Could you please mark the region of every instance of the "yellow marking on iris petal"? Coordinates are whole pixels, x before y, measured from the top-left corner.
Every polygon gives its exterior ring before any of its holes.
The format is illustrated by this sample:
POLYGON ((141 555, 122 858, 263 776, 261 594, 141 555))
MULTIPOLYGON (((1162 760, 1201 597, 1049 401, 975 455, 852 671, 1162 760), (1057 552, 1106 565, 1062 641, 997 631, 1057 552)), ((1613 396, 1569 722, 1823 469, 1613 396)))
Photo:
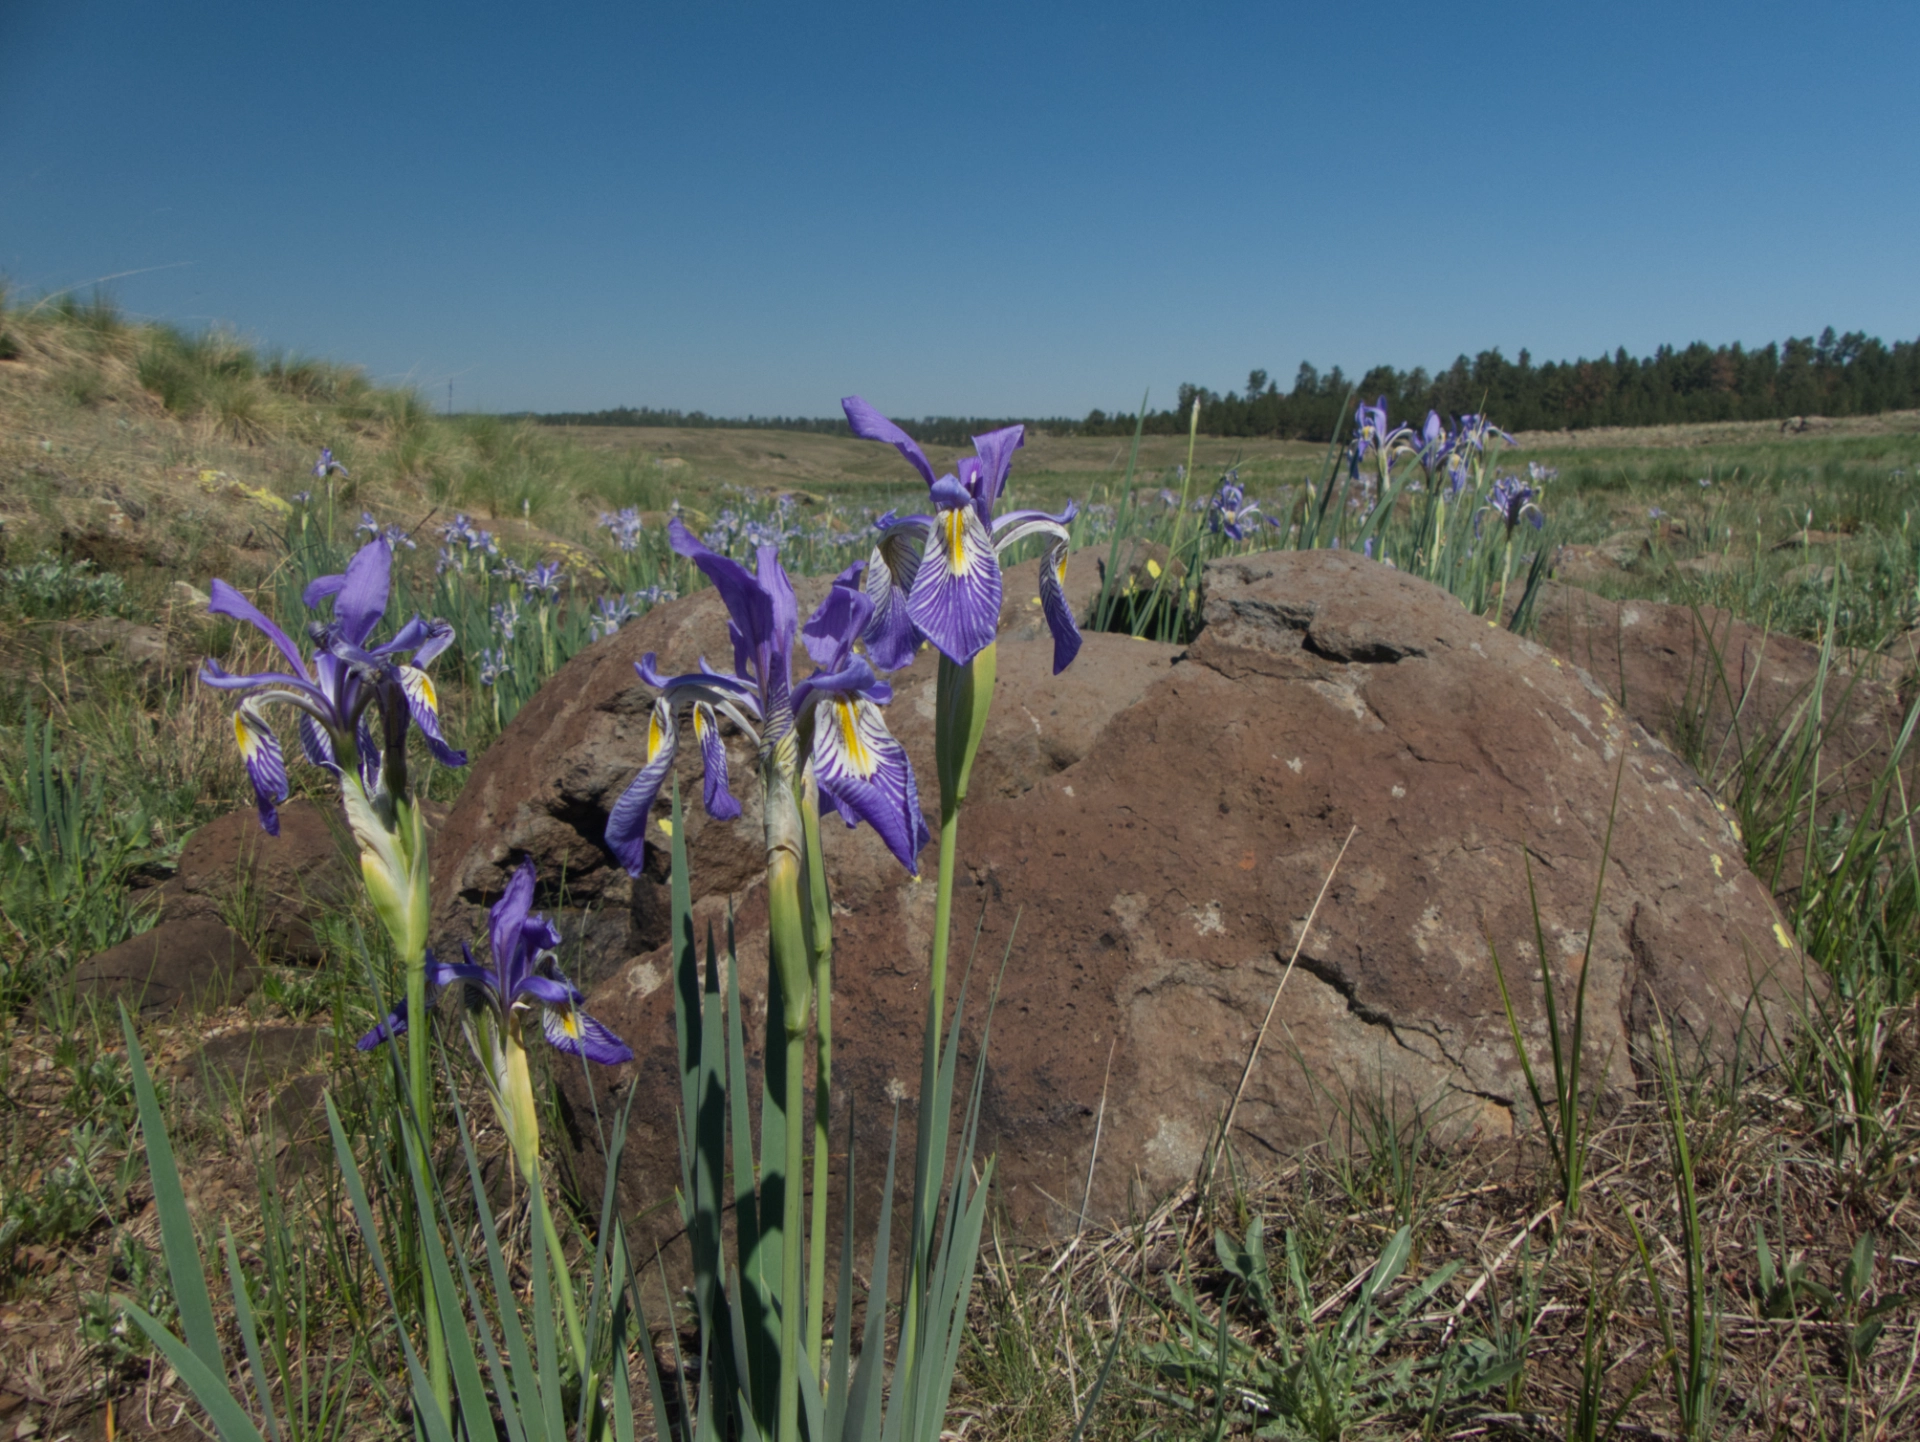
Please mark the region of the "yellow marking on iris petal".
POLYGON ((857 724, 857 714, 853 701, 837 697, 834 703, 840 727, 843 747, 850 767, 863 779, 870 778, 877 769, 877 759, 860 736, 857 724))
POLYGON ((964 575, 972 568, 973 557, 967 549, 965 523, 967 515, 965 508, 955 508, 945 512, 941 522, 945 526, 950 572, 955 575, 964 575))
POLYGON ((1773 927, 1775 937, 1782 949, 1793 950, 1794 942, 1781 923, 1776 921, 1773 927))
POLYGON ((664 730, 657 712, 650 717, 647 746, 647 759, 650 764, 657 756, 664 743, 664 730))
POLYGON ((562 1017, 562 1027, 569 1037, 578 1039, 580 1035, 580 1029, 577 1011, 570 1009, 562 1017))
POLYGON ((419 698, 430 711, 437 713, 437 693, 430 679, 425 672, 416 669, 412 673, 419 698))
POLYGON ((260 745, 260 737, 249 727, 245 714, 235 711, 234 722, 237 745, 245 760, 252 760, 260 745))

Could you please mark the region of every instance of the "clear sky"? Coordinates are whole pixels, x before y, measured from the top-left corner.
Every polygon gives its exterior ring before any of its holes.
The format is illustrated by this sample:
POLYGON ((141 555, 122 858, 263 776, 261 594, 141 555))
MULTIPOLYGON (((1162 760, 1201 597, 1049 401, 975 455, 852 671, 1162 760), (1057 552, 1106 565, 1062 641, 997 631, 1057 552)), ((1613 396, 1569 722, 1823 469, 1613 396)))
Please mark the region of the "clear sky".
POLYGON ((1758 343, 1832 326, 1911 340, 1920 333, 1920 8, 1907 3, 1323 4, 679 4, 0 0, 0 268, 18 298, 107 278, 123 309, 193 327, 220 322, 267 346, 351 361, 469 409, 701 408, 715 414, 830 414, 849 390, 896 414, 1052 415, 1168 403, 1181 380, 1236 390, 1256 365, 1287 386, 1298 364, 1437 366, 1488 346, 1545 359, 1700 340, 1758 343))

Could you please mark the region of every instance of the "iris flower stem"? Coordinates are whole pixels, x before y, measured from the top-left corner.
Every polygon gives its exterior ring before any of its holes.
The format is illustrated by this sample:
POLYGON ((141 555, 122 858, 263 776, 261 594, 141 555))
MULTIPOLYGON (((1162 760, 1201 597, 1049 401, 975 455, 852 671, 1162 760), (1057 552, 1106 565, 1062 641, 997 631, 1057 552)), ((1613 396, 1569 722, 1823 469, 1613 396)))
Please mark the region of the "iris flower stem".
MULTIPOLYGON (((411 1102, 416 1122, 411 1139, 416 1170, 424 1182, 432 1178, 429 1132, 431 1097, 430 1017, 424 953, 419 959, 409 959, 406 971, 407 1012, 410 1022, 406 1035, 411 1102)), ((430 1214, 419 1217, 422 1252, 420 1271, 421 1298, 431 1389, 442 1414, 452 1421, 452 1391, 446 1338, 427 1254, 441 1245, 436 1219, 430 1214)))
POLYGON ((832 924, 821 837, 817 790, 809 771, 801 808, 806 864, 806 884, 802 894, 816 1006, 815 1099, 808 1274, 807 1351, 817 1376, 822 1374, 828 1188, 830 1164, 829 1146, 832 1054, 831 995, 832 924))
MULTIPOLYGON (((933 1098, 938 1084, 948 959, 952 896, 956 863, 959 800, 950 801, 943 785, 935 916, 931 954, 927 1018, 923 1046, 921 1098, 933 1098)), ((901 1343, 896 1361, 896 1375, 902 1375, 914 1357, 927 1260, 915 1236, 910 1254, 907 1303, 901 1323, 901 1343)), ((934 1200, 930 1195, 933 1173, 941 1160, 933 1157, 922 1136, 920 1144, 919 1174, 916 1178, 916 1219, 924 1210, 930 1227, 934 1200)), ((919 1124, 923 1134, 927 1118, 924 1104, 919 1124)))
POLYGON ((1505 600, 1512 569, 1514 544, 1513 540, 1514 526, 1508 525, 1504 553, 1503 574, 1495 616, 1496 621, 1505 621, 1505 600))
MULTIPOLYGON (((805 1129, 794 1115, 785 1129, 785 1156, 786 1178, 784 1190, 781 1293, 781 1356, 777 1438, 782 1442, 799 1442, 799 1369, 801 1365, 802 1309, 800 1302, 804 1203, 801 1184, 804 1174, 805 1129)), ((804 1093, 806 1052, 804 1026, 798 1034, 789 1026, 786 1059, 786 1096, 796 1102, 804 1093)))
POLYGON ((791 732, 766 760, 763 770, 767 811, 769 964, 780 980, 786 1039, 783 1182, 778 1303, 780 1314, 779 1379, 775 1436, 778 1442, 799 1442, 799 1371, 804 1362, 802 1348, 804 1310, 802 1289, 805 1210, 804 1190, 807 1129, 799 1112, 805 1087, 806 1041, 809 1020, 811 981, 802 872, 806 844, 796 781, 791 732))
POLYGON ((953 893, 957 869, 957 837, 960 814, 970 782, 971 768, 981 742, 997 676, 997 646, 989 645, 963 666, 941 656, 936 683, 936 755, 941 811, 935 909, 919 1110, 914 1210, 915 1234, 911 1241, 907 1294, 895 1375, 909 1375, 916 1361, 919 1315, 923 1305, 930 1236, 938 1201, 935 1180, 944 1168, 944 1157, 928 1144, 932 1109, 939 1083, 953 893))

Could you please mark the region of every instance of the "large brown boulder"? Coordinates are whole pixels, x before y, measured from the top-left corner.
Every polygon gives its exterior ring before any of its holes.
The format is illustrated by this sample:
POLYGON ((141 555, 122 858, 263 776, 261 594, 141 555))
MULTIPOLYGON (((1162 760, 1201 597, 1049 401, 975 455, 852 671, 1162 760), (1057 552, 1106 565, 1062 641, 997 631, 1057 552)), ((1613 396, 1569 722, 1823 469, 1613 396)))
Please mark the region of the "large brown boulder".
MULTIPOLYGON (((1467 613, 1439 589, 1354 556, 1312 552, 1258 555, 1208 566, 1204 633, 1186 650, 1094 634, 1070 672, 1053 679, 1043 628, 1018 619, 1015 584, 1000 639, 1000 687, 962 835, 954 950, 991 966, 1012 946, 991 1044, 983 1145, 999 1152, 1001 1193, 1018 1228, 1037 1235, 1077 1213, 1107 1077, 1092 1215, 1121 1215, 1134 1188, 1155 1192, 1185 1181, 1234 1091, 1308 914, 1350 828, 1354 837, 1283 992, 1236 1118, 1236 1145, 1273 1158, 1338 1133, 1341 1110, 1377 1107, 1454 1132, 1505 1133, 1528 1120, 1488 948, 1498 945, 1531 1044, 1544 1045, 1529 869, 1559 986, 1576 976, 1618 781, 1610 858, 1592 950, 1589 1073, 1611 1088, 1631 1087, 1657 1013, 1708 1053, 1725 1050, 1756 990, 1767 1007, 1801 991, 1803 963, 1723 816, 1689 770, 1570 664, 1467 613)), ((722 648, 718 602, 707 592, 663 608, 572 662, 484 757, 442 836, 441 922, 471 928, 517 854, 533 856, 599 909, 585 931, 601 980, 588 1007, 637 1048, 633 1065, 593 1073, 601 1117, 611 1097, 637 1088, 621 1184, 630 1208, 654 1207, 676 1185, 674 1044, 660 857, 629 885, 602 846, 605 811, 637 767, 648 696, 630 661, 651 648, 672 668, 722 648)), ((906 881, 868 831, 830 832, 835 891, 837 1100, 874 1122, 915 1091, 933 886, 906 881)), ((764 1020, 765 944, 756 816, 725 826, 688 815, 696 912, 722 927, 733 911, 751 1034, 764 1020)), ((889 719, 914 754, 930 811, 932 665, 902 674, 889 719)), ((587 1084, 573 1066, 557 1069, 573 1117, 590 1118, 587 1084)), ((984 985, 975 984, 965 1045, 971 1060, 984 985)))

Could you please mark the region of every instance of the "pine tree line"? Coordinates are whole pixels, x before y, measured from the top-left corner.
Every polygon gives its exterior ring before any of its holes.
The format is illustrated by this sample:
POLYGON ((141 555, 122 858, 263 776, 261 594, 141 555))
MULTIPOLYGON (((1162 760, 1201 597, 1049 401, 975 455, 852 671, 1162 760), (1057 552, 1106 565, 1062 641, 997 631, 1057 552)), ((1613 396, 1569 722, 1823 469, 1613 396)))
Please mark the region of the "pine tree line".
MULTIPOLYGON (((1289 391, 1281 391, 1265 370, 1252 370, 1243 391, 1221 394, 1191 383, 1181 385, 1173 408, 1147 413, 1148 433, 1184 433, 1196 398, 1200 403, 1200 430, 1212 436, 1330 440, 1351 392, 1368 401, 1384 396, 1391 416, 1417 423, 1432 409, 1447 417, 1482 411, 1508 430, 1543 430, 1870 414, 1920 407, 1920 340, 1888 344, 1857 331, 1838 335, 1830 326, 1817 337, 1794 338, 1749 350, 1740 345, 1663 347, 1641 359, 1620 348, 1612 356, 1535 365, 1527 349, 1510 361, 1497 349, 1457 358, 1444 372, 1376 366, 1354 383, 1337 365, 1324 373, 1303 362, 1289 391)), ((548 413, 536 417, 547 424, 762 429, 848 435, 844 418, 760 417, 732 418, 668 409, 623 407, 604 411, 548 413)), ((922 444, 960 447, 974 434, 1015 423, 1018 418, 929 417, 898 422, 922 444)), ((1024 419, 1030 428, 1050 434, 1129 435, 1135 427, 1136 413, 1095 410, 1084 419, 1024 419)))
MULTIPOLYGON (((1417 424, 1431 409, 1446 417, 1484 412, 1507 430, 1542 430, 1871 414, 1920 406, 1920 340, 1891 345, 1857 331, 1837 336, 1831 326, 1821 334, 1749 350, 1740 345, 1664 347, 1641 359, 1621 348, 1610 357, 1535 365, 1528 351, 1509 361, 1497 349, 1458 359, 1439 374, 1377 366, 1353 384, 1337 366, 1323 374, 1310 364, 1301 365, 1291 390, 1283 393, 1264 371, 1251 372, 1244 392, 1222 395, 1192 384, 1182 385, 1175 408, 1148 415, 1149 432, 1184 432, 1193 400, 1200 399, 1200 430, 1215 436, 1267 436, 1324 441, 1330 439, 1351 388, 1363 401, 1385 396, 1390 416, 1417 424)), ((1135 416, 1094 411, 1079 427, 1086 434, 1131 434, 1135 416)))

